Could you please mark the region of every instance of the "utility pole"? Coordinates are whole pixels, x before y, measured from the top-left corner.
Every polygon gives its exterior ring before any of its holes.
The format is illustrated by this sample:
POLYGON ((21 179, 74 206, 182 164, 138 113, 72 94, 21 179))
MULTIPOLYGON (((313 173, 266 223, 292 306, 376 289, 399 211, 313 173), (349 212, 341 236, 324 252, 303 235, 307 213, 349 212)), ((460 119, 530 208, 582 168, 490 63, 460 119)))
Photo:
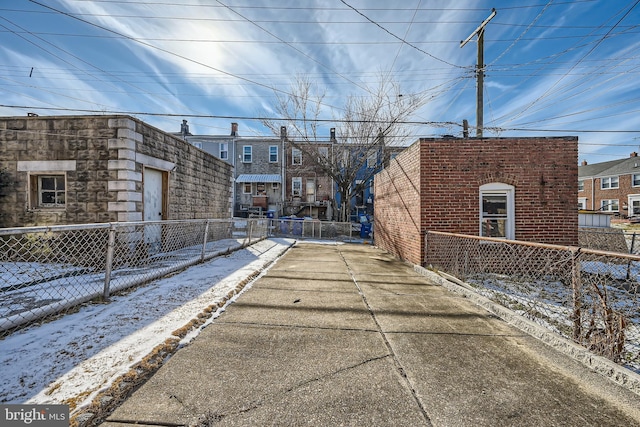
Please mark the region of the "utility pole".
POLYGON ((474 35, 478 34, 477 71, 477 98, 476 113, 477 117, 476 130, 476 137, 482 137, 483 129, 483 97, 484 75, 484 28, 492 18, 496 16, 497 12, 495 8, 493 8, 491 14, 482 22, 478 28, 471 33, 465 40, 460 42, 460 46, 461 48, 472 39, 474 35))

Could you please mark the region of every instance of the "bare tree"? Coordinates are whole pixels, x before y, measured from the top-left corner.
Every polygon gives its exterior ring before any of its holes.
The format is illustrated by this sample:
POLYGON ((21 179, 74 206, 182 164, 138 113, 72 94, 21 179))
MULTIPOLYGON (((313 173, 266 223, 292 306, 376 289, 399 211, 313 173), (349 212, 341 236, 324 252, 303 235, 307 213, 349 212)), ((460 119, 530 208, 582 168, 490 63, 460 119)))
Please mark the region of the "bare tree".
POLYGON ((410 138, 410 127, 405 124, 427 100, 426 95, 402 93, 398 84, 387 79, 382 74, 377 88, 368 92, 364 95, 347 95, 343 105, 339 106, 328 105, 325 101, 327 94, 305 78, 298 76, 293 81, 288 94, 276 93, 276 101, 271 114, 277 115, 280 119, 263 119, 262 123, 276 135, 281 135, 281 127, 286 127, 287 140, 294 147, 298 149, 309 159, 321 168, 335 183, 340 200, 339 220, 346 221, 349 217, 351 201, 383 166, 388 163, 390 152, 389 147, 398 146, 410 138), (332 148, 326 156, 318 154, 317 146, 324 138, 318 135, 321 123, 335 123, 335 139, 330 140, 332 148), (322 117, 332 117, 332 119, 322 119, 322 117))

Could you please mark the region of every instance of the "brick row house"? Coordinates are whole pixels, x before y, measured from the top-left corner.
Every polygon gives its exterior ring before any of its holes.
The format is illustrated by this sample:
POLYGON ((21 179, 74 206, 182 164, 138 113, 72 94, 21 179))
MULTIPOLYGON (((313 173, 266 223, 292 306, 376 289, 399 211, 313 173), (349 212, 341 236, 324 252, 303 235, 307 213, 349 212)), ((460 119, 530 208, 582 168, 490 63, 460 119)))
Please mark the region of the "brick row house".
MULTIPOLYGON (((331 129, 329 139, 310 142, 297 141, 287 136, 286 127, 281 128, 280 137, 243 137, 238 134, 238 123, 231 123, 230 135, 193 135, 189 132, 187 122, 183 121, 181 132, 173 135, 180 136, 193 145, 231 164, 234 168, 234 215, 239 216, 272 214, 278 216, 310 217, 323 220, 335 219, 337 206, 341 202, 337 196, 335 181, 322 165, 328 163, 334 164, 347 151, 354 152, 356 145, 341 144, 336 141, 335 129, 331 129)), ((354 178, 353 184, 358 190, 350 203, 350 211, 355 214, 359 212, 373 213, 373 172, 379 170, 382 162, 389 157, 388 153, 367 159, 354 178)), ((405 147, 389 147, 388 151, 394 156, 405 147)))
POLYGON ((638 153, 634 152, 627 158, 593 164, 589 165, 585 160, 578 168, 578 209, 586 211, 592 211, 617 215, 624 217, 640 216, 640 160, 638 153))

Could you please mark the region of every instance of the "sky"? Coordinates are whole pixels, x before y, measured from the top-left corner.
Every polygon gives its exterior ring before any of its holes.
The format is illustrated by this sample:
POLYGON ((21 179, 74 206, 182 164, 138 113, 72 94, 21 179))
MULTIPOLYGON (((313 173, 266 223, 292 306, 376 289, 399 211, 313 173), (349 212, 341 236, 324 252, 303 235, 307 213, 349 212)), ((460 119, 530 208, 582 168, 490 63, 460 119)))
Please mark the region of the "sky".
MULTIPOLYGON (((208 308, 225 300, 228 294, 240 283, 257 272, 264 272, 295 241, 287 239, 266 239, 223 257, 218 257, 175 274, 137 288, 131 292, 112 296, 108 304, 85 304, 75 312, 16 332, 3 339, 0 349, 0 365, 12 368, 0 370, 0 403, 59 404, 75 397, 78 408, 88 405, 98 393, 105 390, 166 340, 177 337, 172 333, 200 316, 208 308)), ((224 306, 211 314, 207 321, 181 339, 181 345, 186 345, 204 328, 224 312, 224 306)), ((241 294, 237 294, 226 302, 231 303, 241 294)), ((251 288, 251 281, 242 291, 251 288)))
POLYGON ((407 145, 419 137, 462 136, 462 120, 469 120, 471 137, 476 135, 476 67, 478 52, 477 33, 461 48, 461 41, 472 35, 495 7, 496 14, 484 27, 483 135, 487 137, 528 136, 579 136, 578 163, 586 159, 590 164, 623 158, 640 148, 640 0, 406 0, 401 2, 373 0, 0 0, 0 116, 92 114, 129 114, 168 132, 179 132, 182 119, 188 120, 192 134, 229 135, 231 122, 238 122, 240 136, 272 136, 261 123, 260 117, 279 118, 274 109, 278 97, 289 95, 295 77, 307 79, 323 94, 321 132, 327 132, 343 110, 347 97, 372 97, 383 79, 400 86, 400 93, 422 95, 427 101, 404 125, 411 136, 407 145))

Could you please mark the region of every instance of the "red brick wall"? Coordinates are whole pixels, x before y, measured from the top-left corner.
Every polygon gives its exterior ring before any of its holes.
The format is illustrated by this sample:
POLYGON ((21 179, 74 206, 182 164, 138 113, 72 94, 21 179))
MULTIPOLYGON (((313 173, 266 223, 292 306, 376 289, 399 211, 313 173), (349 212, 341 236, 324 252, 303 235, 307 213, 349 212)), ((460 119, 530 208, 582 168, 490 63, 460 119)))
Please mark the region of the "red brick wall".
MULTIPOLYGON (((501 182, 515 187, 515 239, 565 245, 577 245, 577 137, 552 137, 548 138, 496 138, 478 139, 472 138, 422 139, 397 157, 395 162, 376 179, 375 236, 377 245, 402 258, 417 264, 422 264, 424 233, 429 230, 479 235, 479 186, 494 182, 501 182), (420 200, 393 194, 400 186, 409 184, 419 189, 420 200), (397 237, 403 235, 419 242, 420 254, 414 248, 417 243, 412 241, 410 249, 397 242, 397 237), (413 222, 405 219, 415 219, 415 209, 420 210, 420 227, 418 232, 413 222), (398 216, 402 221, 388 220, 398 216), (419 158, 420 166, 414 164, 419 158)), ((412 188, 403 191, 414 194, 416 190, 412 188)))
POLYGON ((389 166, 375 176, 374 181, 375 210, 374 231, 376 245, 401 258, 420 264, 422 249, 420 218, 420 145, 414 144, 390 162, 389 166))

